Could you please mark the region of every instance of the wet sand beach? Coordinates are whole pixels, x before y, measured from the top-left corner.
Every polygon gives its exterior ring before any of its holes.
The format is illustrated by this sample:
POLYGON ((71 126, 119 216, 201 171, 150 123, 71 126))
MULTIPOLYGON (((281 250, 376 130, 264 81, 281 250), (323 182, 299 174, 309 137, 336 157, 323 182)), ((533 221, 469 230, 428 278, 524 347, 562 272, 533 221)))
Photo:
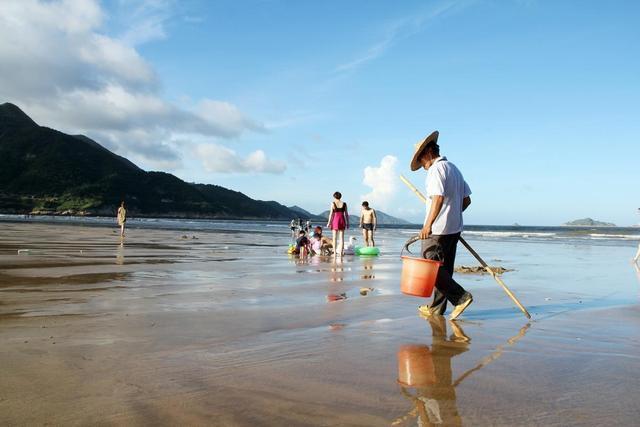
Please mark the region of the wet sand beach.
MULTIPOLYGON (((635 425, 640 417, 637 394, 640 365, 640 274, 629 264, 635 243, 606 242, 587 244, 492 240, 468 234, 467 239, 490 264, 512 269, 501 276, 533 315, 528 321, 488 275, 459 275, 455 278, 474 294, 474 302, 457 322, 419 317, 415 308, 426 301, 400 294, 400 247, 411 231, 381 229, 376 239, 383 252, 380 257, 345 257, 341 263, 326 258, 301 262, 285 254, 289 240, 287 225, 228 226, 217 230, 129 228, 123 245, 112 226, 1 222, 0 256, 0 425, 307 425, 312 426, 345 425, 364 426, 417 425, 420 416, 425 425, 635 425), (415 387, 404 387, 398 381, 407 368, 399 363, 408 352, 416 356, 415 387), (359 292, 362 287, 374 288, 364 296, 359 292)), ((457 265, 478 264, 459 245, 457 265)))

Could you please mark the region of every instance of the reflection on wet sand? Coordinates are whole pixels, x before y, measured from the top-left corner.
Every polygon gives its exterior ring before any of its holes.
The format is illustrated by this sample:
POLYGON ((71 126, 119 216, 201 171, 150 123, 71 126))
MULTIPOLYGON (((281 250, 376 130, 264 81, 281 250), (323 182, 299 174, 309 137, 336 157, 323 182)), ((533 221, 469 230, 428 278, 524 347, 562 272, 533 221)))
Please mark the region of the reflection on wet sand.
POLYGON ((494 361, 500 357, 503 353, 504 349, 506 345, 513 345, 519 341, 526 333, 531 326, 531 323, 528 323, 519 330, 518 334, 508 339, 506 344, 502 344, 496 347, 493 353, 488 356, 484 358, 474 367, 466 371, 455 381, 454 386, 458 385, 465 379, 474 372, 481 369, 494 361))
POLYGON ((394 420, 391 425, 402 425, 416 417, 419 426, 439 424, 450 425, 463 425, 457 407, 455 388, 474 372, 479 370, 496 360, 502 355, 506 345, 514 345, 525 335, 532 323, 528 323, 522 327, 516 335, 508 339, 506 343, 497 346, 493 353, 483 359, 474 367, 466 371, 453 381, 451 362, 454 357, 468 351, 471 340, 465 333, 460 324, 454 321, 448 321, 452 333, 447 337, 447 322, 443 316, 434 316, 427 319, 432 331, 432 346, 420 344, 405 344, 400 346, 397 353, 398 367, 398 381, 403 396, 413 403, 414 408, 405 415, 394 420), (415 394, 411 394, 411 389, 415 389, 415 394))
POLYGON ((370 280, 375 279, 375 275, 373 271, 373 263, 374 263, 373 259, 369 258, 364 258, 363 261, 363 269, 365 270, 365 274, 361 275, 361 279, 368 280, 370 280))
MULTIPOLYGON (((333 283, 338 283, 344 281, 344 268, 342 259, 338 258, 333 261, 329 276, 329 281, 333 283)), ((340 292, 336 291, 334 287, 330 287, 329 292, 327 296, 327 302, 332 302, 341 301, 347 299, 347 295, 346 292, 340 292)))
POLYGON ((119 244, 117 249, 116 258, 116 264, 119 265, 124 265, 124 240, 122 239, 119 244))
POLYGON ((339 260, 334 261, 331 269, 331 273, 329 277, 330 282, 340 282, 344 281, 344 268, 343 263, 341 259, 337 259, 339 260))
POLYGON ((407 414, 395 420, 391 425, 400 425, 416 417, 419 425, 443 424, 448 425, 462 425, 457 406, 455 388, 452 378, 451 358, 468 351, 470 340, 461 327, 450 321, 452 328, 452 334, 447 338, 446 319, 442 316, 435 316, 427 320, 432 330, 432 344, 430 349, 427 345, 406 344, 401 345, 397 353, 398 365, 398 382, 401 387, 401 394, 412 402, 415 408, 407 414), (411 388, 415 389, 415 395, 410 392, 411 388))

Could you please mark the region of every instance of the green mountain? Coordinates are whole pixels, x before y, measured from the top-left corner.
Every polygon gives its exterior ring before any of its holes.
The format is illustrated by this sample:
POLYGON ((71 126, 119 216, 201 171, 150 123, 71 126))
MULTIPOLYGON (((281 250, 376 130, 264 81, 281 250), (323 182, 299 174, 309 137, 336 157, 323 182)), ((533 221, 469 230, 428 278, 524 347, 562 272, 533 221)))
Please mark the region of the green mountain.
POLYGON ((96 142, 82 135, 74 136, 38 125, 14 104, 6 103, 0 105, 0 212, 5 213, 113 215, 121 199, 125 201, 131 215, 146 216, 219 218, 243 218, 288 219, 295 217, 297 213, 274 201, 258 201, 238 192, 215 185, 186 183, 170 173, 144 171, 128 160, 111 152, 96 142))
POLYGON ((304 209, 296 205, 292 205, 294 206, 289 206, 288 208, 293 211, 296 212, 299 217, 304 219, 309 218, 315 217, 315 215, 304 209))
POLYGON ((564 223, 563 226, 581 226, 602 227, 615 227, 616 225, 612 223, 599 221, 588 218, 580 219, 564 223))

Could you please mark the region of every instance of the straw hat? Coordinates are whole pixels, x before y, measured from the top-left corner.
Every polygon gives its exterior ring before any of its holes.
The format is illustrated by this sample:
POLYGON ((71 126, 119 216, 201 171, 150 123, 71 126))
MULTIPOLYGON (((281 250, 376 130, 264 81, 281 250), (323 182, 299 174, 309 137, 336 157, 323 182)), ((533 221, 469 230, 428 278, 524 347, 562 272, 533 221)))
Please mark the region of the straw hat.
POLYGON ((416 171, 422 167, 418 160, 419 160, 420 156, 428 144, 432 142, 436 143, 438 139, 439 133, 438 131, 435 131, 425 138, 422 142, 415 144, 415 150, 413 158, 410 164, 411 171, 416 171))

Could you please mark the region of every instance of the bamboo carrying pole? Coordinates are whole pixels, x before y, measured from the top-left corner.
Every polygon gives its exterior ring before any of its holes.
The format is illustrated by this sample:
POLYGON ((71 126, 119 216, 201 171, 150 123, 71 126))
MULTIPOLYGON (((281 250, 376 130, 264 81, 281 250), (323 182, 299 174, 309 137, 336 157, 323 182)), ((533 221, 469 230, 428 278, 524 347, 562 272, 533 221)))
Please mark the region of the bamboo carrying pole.
MULTIPOLYGON (((467 242, 461 235, 459 240, 480 263, 487 272, 492 275, 492 276, 505 292, 520 309, 529 320, 531 318, 530 314, 506 285, 498 276, 467 242)), ((427 200, 423 194, 410 182, 402 175, 400 175, 400 179, 426 204, 427 200)))

